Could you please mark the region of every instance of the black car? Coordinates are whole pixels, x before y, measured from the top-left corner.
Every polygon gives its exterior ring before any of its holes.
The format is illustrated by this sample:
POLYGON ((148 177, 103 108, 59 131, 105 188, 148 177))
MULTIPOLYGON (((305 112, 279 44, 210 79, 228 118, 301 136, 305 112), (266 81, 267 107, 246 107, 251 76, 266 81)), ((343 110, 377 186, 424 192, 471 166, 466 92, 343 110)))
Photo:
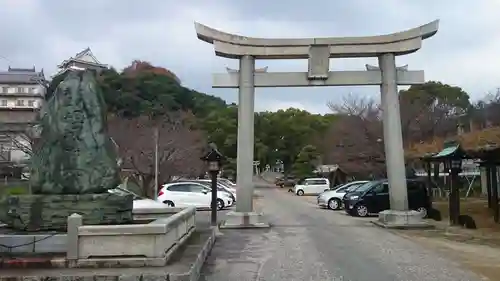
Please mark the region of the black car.
MULTIPOLYGON (((385 210, 390 209, 389 185, 387 180, 380 180, 376 181, 372 181, 359 187, 354 191, 346 194, 344 197, 344 203, 346 214, 363 217, 371 214, 375 214, 385 210)), ((424 181, 420 180, 407 179, 407 185, 409 209, 421 212, 426 216, 428 211, 431 207, 431 201, 427 191, 426 184, 424 181)))
POLYGON ((292 187, 297 183, 298 179, 293 176, 289 175, 291 176, 285 176, 276 180, 275 184, 278 186, 282 188, 285 187, 292 187))

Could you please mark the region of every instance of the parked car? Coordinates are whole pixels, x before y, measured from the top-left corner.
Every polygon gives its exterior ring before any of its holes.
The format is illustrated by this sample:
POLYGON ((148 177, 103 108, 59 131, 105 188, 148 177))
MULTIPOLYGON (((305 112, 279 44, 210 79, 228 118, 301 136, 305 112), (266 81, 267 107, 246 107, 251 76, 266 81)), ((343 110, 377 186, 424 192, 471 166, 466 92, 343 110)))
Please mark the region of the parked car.
POLYGON ((169 206, 151 199, 144 197, 138 195, 128 190, 121 187, 116 187, 118 188, 108 190, 109 193, 120 194, 131 194, 134 196, 133 199, 133 210, 142 209, 158 209, 169 208, 169 206))
POLYGON ((340 185, 331 190, 328 190, 318 195, 317 199, 317 203, 320 207, 327 208, 334 210, 339 210, 342 206, 342 200, 345 194, 353 191, 357 188, 363 184, 367 183, 369 181, 354 181, 344 184, 340 185))
MULTIPOLYGON (((233 200, 233 203, 236 202, 236 189, 231 187, 229 187, 221 182, 218 181, 217 184, 218 189, 217 187, 218 192, 224 192, 230 195, 230 196, 233 200)), ((191 180, 191 182, 196 182, 200 183, 209 188, 211 188, 211 180, 205 179, 199 179, 197 180, 191 180)))
MULTIPOLYGON (((165 204, 171 207, 185 207, 194 206, 198 208, 211 208, 211 189, 201 183, 193 182, 175 182, 173 183, 164 184, 160 190, 158 196, 157 201, 165 204)), ((222 192, 217 192, 217 209, 220 210, 229 207, 233 205, 233 201, 228 193, 222 192)))
POLYGON ((306 195, 317 195, 329 189, 330 185, 330 183, 328 179, 324 178, 306 178, 306 179, 299 181, 294 187, 294 193, 299 196, 306 195))
POLYGON ((228 179, 224 178, 219 178, 217 179, 220 183, 224 184, 229 187, 235 188, 236 186, 236 184, 228 179))
MULTIPOLYGON (((378 213, 385 210, 390 209, 390 202, 389 191, 390 187, 387 180, 379 180, 367 183, 357 188, 356 190, 345 195, 344 199, 345 209, 346 213, 356 216, 364 217, 370 214, 378 213)), ((431 207, 431 201, 427 191, 425 182, 421 180, 407 179, 408 202, 409 208, 421 212, 425 218, 431 207)))
POLYGON ((286 176, 279 178, 277 178, 275 184, 280 187, 282 188, 285 187, 293 187, 298 181, 298 179, 293 176, 289 175, 290 176, 286 176))

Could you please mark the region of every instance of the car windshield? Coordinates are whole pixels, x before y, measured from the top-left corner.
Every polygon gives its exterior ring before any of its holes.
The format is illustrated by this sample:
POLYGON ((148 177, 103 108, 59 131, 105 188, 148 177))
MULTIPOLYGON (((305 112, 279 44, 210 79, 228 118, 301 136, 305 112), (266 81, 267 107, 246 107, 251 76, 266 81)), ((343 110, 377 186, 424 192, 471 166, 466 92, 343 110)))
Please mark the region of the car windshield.
MULTIPOLYGON (((207 181, 196 181, 196 182, 201 184, 207 188, 207 190, 211 190, 211 182, 207 181)), ((217 188, 218 186, 217 190, 221 191, 225 191, 227 190, 227 186, 226 188, 223 184, 220 183, 217 183, 217 188)))
POLYGON ((219 179, 220 184, 221 183, 229 186, 233 184, 230 180, 224 178, 220 178, 222 179, 219 179))
POLYGON ((352 184, 352 185, 348 187, 346 191, 348 192, 352 192, 355 191, 361 186, 367 183, 355 183, 357 184, 352 184))
POLYGON ((219 185, 226 188, 231 188, 231 186, 224 182, 218 181, 218 185, 219 185))
POLYGON ((111 193, 122 195, 132 194, 133 196, 133 200, 137 200, 142 199, 144 198, 132 192, 121 187, 118 187, 113 189, 107 190, 111 193))
POLYGON ((371 188, 379 183, 378 181, 372 181, 374 182, 369 182, 361 185, 356 188, 355 191, 358 192, 365 192, 371 189, 371 188))
POLYGON ((335 186, 332 188, 330 189, 333 190, 337 191, 340 190, 342 188, 343 188, 347 185, 345 184, 341 184, 336 186, 335 186))

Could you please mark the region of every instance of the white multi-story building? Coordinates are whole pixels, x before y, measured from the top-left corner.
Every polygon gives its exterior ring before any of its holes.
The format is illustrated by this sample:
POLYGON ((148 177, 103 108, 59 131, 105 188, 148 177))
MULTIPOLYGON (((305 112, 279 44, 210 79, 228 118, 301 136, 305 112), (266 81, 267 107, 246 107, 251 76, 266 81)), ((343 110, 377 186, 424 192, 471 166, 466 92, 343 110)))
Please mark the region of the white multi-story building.
POLYGON ((45 78, 43 71, 36 71, 35 67, 26 69, 24 68, 13 68, 9 67, 6 71, 0 71, 0 162, 20 162, 30 157, 28 153, 30 143, 26 136, 26 131, 36 123, 37 112, 43 103, 46 89, 44 86, 45 78))
POLYGON ((34 67, 29 69, 13 68, 9 67, 7 71, 0 71, 0 110, 26 110, 30 111, 40 107, 43 103, 45 92, 45 88, 43 84, 45 80, 43 70, 38 73, 34 67))

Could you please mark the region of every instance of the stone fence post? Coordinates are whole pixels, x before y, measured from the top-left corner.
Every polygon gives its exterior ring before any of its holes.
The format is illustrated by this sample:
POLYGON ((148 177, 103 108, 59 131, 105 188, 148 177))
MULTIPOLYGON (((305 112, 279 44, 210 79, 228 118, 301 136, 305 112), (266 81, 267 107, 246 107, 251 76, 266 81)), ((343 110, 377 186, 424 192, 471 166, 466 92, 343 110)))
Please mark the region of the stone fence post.
POLYGON ((67 259, 70 260, 77 260, 78 258, 78 238, 79 240, 78 233, 78 228, 83 225, 82 224, 82 216, 78 214, 74 213, 67 218, 67 259))

